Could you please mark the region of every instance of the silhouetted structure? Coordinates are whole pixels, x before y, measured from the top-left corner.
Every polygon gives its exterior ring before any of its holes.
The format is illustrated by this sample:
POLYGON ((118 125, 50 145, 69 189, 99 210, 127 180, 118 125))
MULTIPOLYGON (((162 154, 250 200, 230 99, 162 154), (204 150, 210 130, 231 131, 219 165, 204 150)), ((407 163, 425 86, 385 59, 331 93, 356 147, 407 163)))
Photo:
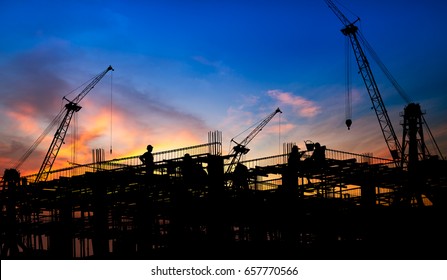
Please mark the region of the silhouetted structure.
POLYGON ((198 188, 203 187, 206 183, 206 179, 207 173, 203 168, 200 163, 194 160, 188 152, 184 156, 183 161, 181 167, 181 173, 183 180, 187 187, 192 188, 198 188))
MULTIPOLYGON (((447 187, 446 162, 439 160, 421 162, 423 179, 422 207, 419 202, 400 203, 408 177, 404 170, 396 168, 393 161, 327 149, 324 168, 310 170, 296 169, 297 186, 302 192, 283 192, 284 185, 287 181, 283 174, 288 165, 288 153, 241 162, 247 169, 250 180, 242 184, 243 193, 227 186, 225 172, 229 159, 221 154, 221 142, 215 142, 153 154, 155 166, 153 184, 147 185, 145 166, 140 164, 139 156, 102 162, 99 170, 97 163, 70 168, 84 171, 81 176, 63 176, 65 169, 51 174, 52 180, 35 184, 30 176, 27 181, 5 173, 0 192, 2 205, 1 228, 1 259, 63 259, 82 258, 105 259, 349 259, 434 259, 442 257, 447 248, 447 231, 444 225, 447 201, 447 187), (189 173, 183 168, 189 159, 207 172, 202 187, 187 183, 189 173), (314 183, 310 185, 304 176, 308 176, 314 183)), ((297 164, 302 165, 309 151, 305 151, 297 164)))

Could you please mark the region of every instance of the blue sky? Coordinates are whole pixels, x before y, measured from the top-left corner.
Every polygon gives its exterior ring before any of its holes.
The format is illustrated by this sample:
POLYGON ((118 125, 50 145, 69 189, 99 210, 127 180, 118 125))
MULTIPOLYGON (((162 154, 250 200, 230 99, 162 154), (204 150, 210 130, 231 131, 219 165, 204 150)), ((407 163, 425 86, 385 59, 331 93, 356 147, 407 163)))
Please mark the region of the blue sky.
MULTIPOLYGON (((158 151, 205 143, 208 131, 222 130, 224 153, 229 152, 229 140, 278 108, 282 110, 249 145, 251 158, 278 154, 284 142, 295 142, 303 149, 305 140, 320 142, 329 148, 357 153, 371 152, 377 156, 390 158, 369 98, 354 61, 352 61, 352 128, 348 131, 345 125, 345 38, 340 31, 342 24, 323 1, 13 1, 0 2, 1 39, 0 50, 0 154, 0 168, 7 168, 24 153, 63 106, 62 97, 111 65, 115 68, 81 101, 83 109, 78 113, 77 159, 81 163, 90 162, 92 149, 113 147, 113 153, 105 156, 109 159, 142 153, 149 142, 158 151)), ((443 153, 447 155, 446 94, 447 4, 440 1, 346 1, 334 2, 350 20, 360 16, 359 28, 390 71, 414 102, 418 102, 427 113, 425 117, 443 153)), ((394 128, 400 139, 402 134, 400 113, 406 105, 378 68, 371 65, 394 128)), ((23 166, 24 170, 37 170, 50 143, 47 138, 23 166)), ((68 138, 59 157, 57 167, 67 166, 71 144, 68 138)))

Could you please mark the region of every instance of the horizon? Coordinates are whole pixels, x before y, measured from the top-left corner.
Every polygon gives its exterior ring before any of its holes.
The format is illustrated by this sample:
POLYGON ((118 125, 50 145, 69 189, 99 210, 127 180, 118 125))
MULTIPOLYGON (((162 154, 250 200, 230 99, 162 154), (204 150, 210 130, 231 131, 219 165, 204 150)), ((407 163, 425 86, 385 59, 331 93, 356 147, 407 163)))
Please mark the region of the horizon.
MULTIPOLYGON (((279 153, 283 143, 295 142, 303 150, 305 140, 321 143, 331 149, 361 154, 370 152, 376 157, 391 158, 367 93, 354 61, 350 63, 352 71, 352 126, 349 131, 345 125, 345 39, 340 30, 343 26, 324 2, 291 1, 262 1, 254 5, 248 2, 200 2, 184 3, 180 1, 133 3, 109 2, 106 7, 100 2, 70 1, 59 3, 26 1, 1 3, 0 15, 4 23, 1 27, 4 43, 0 47, 0 67, 7 70, 0 77, 2 88, 0 106, 0 169, 9 168, 20 158, 47 126, 65 103, 62 98, 110 65, 115 68, 81 102, 76 125, 73 120, 53 169, 65 167, 75 158, 78 164, 89 163, 92 149, 105 149, 107 159, 133 156, 144 153, 147 144, 152 144, 155 152, 206 143, 207 132, 219 130, 223 133, 222 150, 225 155, 230 140, 279 107, 284 113, 274 117, 249 145, 250 151, 246 158, 257 158, 279 153), (78 137, 73 155, 73 134, 78 137)), ((447 19, 442 16, 447 10, 447 4, 436 1, 403 4, 399 1, 380 1, 372 3, 344 3, 338 7, 352 20, 360 16, 359 29, 410 97, 422 106, 428 124, 443 154, 447 154, 446 100, 447 85, 442 70, 447 63, 444 50, 447 46, 447 40, 439 35, 447 32, 447 19)), ((397 136, 402 137, 401 116, 405 104, 380 71, 371 65, 397 136)), ((22 166, 23 173, 37 173, 53 136, 51 132, 22 166)))

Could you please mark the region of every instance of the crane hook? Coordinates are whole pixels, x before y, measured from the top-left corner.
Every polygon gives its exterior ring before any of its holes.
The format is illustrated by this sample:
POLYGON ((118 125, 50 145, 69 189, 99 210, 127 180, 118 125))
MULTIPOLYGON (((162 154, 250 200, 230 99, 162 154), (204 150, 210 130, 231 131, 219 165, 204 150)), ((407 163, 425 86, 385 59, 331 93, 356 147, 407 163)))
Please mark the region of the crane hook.
POLYGON ((345 123, 348 129, 349 131, 352 124, 352 120, 350 119, 346 119, 345 123))

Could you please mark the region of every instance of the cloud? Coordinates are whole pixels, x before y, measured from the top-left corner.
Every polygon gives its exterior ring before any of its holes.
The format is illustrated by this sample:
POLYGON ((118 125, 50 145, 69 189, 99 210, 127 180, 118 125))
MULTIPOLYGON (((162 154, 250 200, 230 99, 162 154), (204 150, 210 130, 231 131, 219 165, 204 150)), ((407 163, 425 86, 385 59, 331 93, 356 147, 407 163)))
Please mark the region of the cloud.
POLYGON ((62 93, 69 91, 69 83, 63 79, 61 73, 63 73, 64 67, 60 65, 60 61, 65 59, 62 53, 50 48, 47 50, 38 49, 34 51, 26 53, 16 57, 4 65, 4 69, 8 69, 4 75, 0 76, 0 82, 2 85, 2 107, 9 111, 14 110, 14 112, 25 115, 32 115, 36 118, 52 116, 51 112, 57 112, 62 100, 62 93), (54 56, 49 55, 54 51, 54 56), (57 65, 62 67, 57 70, 57 65))
POLYGON ((266 93, 271 97, 279 101, 281 105, 290 106, 294 109, 293 110, 299 114, 299 116, 306 117, 311 118, 309 117, 314 117, 319 114, 321 110, 319 106, 315 105, 315 103, 300 96, 297 96, 290 92, 285 92, 278 90, 270 90, 266 93))
MULTIPOLYGON (((122 75, 113 81, 113 116, 110 115, 110 85, 103 79, 81 103, 82 109, 78 112, 76 154, 78 163, 91 162, 91 149, 102 148, 108 151, 112 141, 113 143, 113 157, 131 156, 141 152, 148 143, 152 143, 157 151, 205 143, 208 128, 203 119, 198 114, 172 104, 170 95, 164 89, 156 91, 145 85, 131 83, 131 81, 144 80, 150 67, 127 79, 128 75, 122 75), (111 116, 113 121, 111 127, 111 116)), ((25 52, 9 56, 0 61, 2 69, 9 69, 0 75, 0 83, 3 87, 1 94, 2 102, 0 106, 0 123, 2 127, 0 134, 0 169, 11 168, 11 162, 17 161, 51 122, 67 101, 61 99, 66 94, 97 73, 87 74, 85 68, 90 62, 82 55, 74 59, 72 45, 55 40, 25 52)), ((51 131, 22 166, 21 173, 25 175, 38 171, 55 132, 51 131)), ((75 126, 73 119, 53 169, 66 166, 73 148, 71 128, 75 126)), ((71 96, 73 97, 81 91, 81 86, 71 96)))
POLYGON ((213 72, 215 72, 221 75, 225 75, 231 72, 231 69, 227 66, 221 61, 214 61, 207 58, 203 56, 198 56, 200 55, 192 57, 193 60, 204 66, 209 67, 215 71, 213 72))

